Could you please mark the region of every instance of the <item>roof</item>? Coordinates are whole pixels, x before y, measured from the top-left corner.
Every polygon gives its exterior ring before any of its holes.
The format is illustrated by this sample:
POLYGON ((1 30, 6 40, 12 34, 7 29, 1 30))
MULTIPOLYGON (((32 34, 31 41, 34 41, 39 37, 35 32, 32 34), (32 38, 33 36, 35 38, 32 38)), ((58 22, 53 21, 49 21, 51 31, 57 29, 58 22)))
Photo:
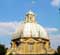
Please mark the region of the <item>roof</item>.
POLYGON ((34 37, 38 37, 46 39, 48 39, 48 35, 45 29, 40 25, 36 23, 24 23, 22 26, 22 24, 18 27, 16 31, 13 35, 12 39, 16 39, 22 37, 32 37, 30 36, 34 37))

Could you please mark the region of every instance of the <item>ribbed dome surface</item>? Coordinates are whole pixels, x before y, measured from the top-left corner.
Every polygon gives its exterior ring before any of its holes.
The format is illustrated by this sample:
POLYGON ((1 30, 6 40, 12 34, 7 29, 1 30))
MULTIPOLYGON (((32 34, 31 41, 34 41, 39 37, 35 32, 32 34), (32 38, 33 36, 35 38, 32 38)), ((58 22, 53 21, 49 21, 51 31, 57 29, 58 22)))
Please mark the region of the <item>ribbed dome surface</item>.
POLYGON ((17 29, 15 33, 13 35, 13 39, 15 39, 21 37, 38 37, 46 39, 48 39, 48 37, 47 33, 44 28, 40 25, 36 23, 22 23, 24 24, 20 24, 17 29))

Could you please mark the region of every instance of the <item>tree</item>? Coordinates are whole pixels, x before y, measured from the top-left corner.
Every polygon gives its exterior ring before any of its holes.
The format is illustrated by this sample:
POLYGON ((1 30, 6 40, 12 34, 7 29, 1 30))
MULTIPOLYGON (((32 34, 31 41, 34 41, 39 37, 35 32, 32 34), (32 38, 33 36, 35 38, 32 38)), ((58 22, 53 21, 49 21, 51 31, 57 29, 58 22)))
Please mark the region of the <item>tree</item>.
POLYGON ((58 46, 57 51, 59 55, 60 53, 60 46, 58 46))
POLYGON ((5 46, 1 44, 0 45, 0 55, 5 55, 7 48, 5 48, 5 46))

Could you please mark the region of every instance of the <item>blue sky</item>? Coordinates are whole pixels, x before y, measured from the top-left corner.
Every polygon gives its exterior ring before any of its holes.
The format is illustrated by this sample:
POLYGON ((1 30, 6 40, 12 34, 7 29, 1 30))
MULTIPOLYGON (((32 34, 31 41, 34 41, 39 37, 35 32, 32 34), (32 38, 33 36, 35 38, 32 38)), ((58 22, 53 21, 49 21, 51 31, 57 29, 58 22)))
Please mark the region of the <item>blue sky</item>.
POLYGON ((24 20, 25 16, 25 15, 30 9, 36 14, 36 18, 37 22, 43 26, 45 29, 46 27, 46 29, 49 34, 50 39, 52 48, 57 48, 58 45, 60 45, 60 41, 59 43, 60 37, 60 17, 59 10, 58 10, 60 5, 60 1, 58 2, 57 3, 58 4, 56 8, 55 6, 56 6, 56 2, 54 7, 54 5, 51 5, 53 4, 51 3, 56 1, 46 0, 0 0, 0 43, 3 44, 5 44, 8 48, 10 45, 11 40, 12 36, 11 38, 11 33, 15 30, 20 21, 24 20))

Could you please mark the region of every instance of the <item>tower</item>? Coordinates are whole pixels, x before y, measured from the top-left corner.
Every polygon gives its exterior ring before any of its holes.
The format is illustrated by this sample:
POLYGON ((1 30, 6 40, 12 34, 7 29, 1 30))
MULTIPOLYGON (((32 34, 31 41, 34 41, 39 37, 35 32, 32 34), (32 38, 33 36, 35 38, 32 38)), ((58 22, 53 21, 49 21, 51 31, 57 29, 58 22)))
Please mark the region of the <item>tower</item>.
POLYGON ((50 47, 50 43, 48 35, 45 29, 40 25, 36 22, 35 17, 35 13, 34 13, 30 10, 27 14, 26 12, 26 16, 24 21, 22 21, 24 22, 20 24, 15 33, 13 33, 12 38, 11 45, 11 47, 12 48, 8 49, 7 55, 11 53, 16 55, 19 54, 19 55, 22 54, 26 55, 27 54, 36 54, 34 55, 41 54, 53 54, 56 52, 50 47))

